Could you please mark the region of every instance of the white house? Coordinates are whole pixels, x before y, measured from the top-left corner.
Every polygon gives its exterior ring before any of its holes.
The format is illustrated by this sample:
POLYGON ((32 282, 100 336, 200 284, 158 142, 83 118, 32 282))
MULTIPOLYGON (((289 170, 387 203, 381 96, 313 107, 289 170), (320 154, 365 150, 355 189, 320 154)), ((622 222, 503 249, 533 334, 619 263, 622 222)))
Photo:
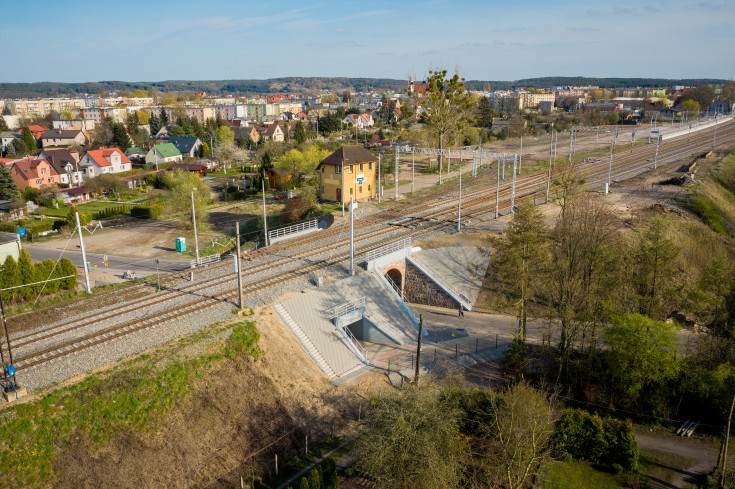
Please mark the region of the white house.
POLYGON ((98 176, 104 173, 118 173, 132 170, 132 165, 129 159, 117 148, 99 148, 101 149, 88 151, 79 163, 85 178, 90 178, 98 176))
POLYGON ((145 162, 148 164, 156 164, 180 161, 184 158, 181 153, 173 143, 166 143, 164 144, 158 144, 153 146, 145 156, 145 162))
POLYGON ((343 119, 343 123, 344 123, 350 126, 355 126, 360 129, 361 129, 375 125, 372 116, 368 113, 363 114, 349 114, 343 119))

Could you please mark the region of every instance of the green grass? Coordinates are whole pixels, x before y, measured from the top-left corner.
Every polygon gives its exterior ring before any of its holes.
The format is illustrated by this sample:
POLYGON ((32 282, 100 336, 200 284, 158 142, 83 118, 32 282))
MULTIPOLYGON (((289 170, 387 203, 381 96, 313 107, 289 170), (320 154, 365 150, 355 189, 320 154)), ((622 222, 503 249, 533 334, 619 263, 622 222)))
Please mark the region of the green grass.
POLYGON ((114 370, 93 375, 84 381, 71 387, 55 391, 39 401, 6 408, 0 421, 0 450, 4 455, 0 460, 0 471, 3 475, 3 483, 18 487, 34 487, 54 480, 55 451, 82 442, 94 453, 102 451, 116 434, 124 430, 131 430, 143 437, 154 436, 166 414, 191 394, 195 379, 202 376, 227 357, 242 355, 257 357, 261 352, 257 346, 259 336, 253 322, 241 322, 229 325, 218 325, 179 341, 177 347, 184 347, 225 330, 232 329, 230 337, 208 353, 195 358, 181 358, 161 350, 151 355, 143 355, 114 370))
POLYGON ((577 460, 570 462, 554 461, 546 469, 543 475, 535 487, 539 489, 618 489, 625 486, 625 475, 614 475, 596 470, 590 464, 577 460))

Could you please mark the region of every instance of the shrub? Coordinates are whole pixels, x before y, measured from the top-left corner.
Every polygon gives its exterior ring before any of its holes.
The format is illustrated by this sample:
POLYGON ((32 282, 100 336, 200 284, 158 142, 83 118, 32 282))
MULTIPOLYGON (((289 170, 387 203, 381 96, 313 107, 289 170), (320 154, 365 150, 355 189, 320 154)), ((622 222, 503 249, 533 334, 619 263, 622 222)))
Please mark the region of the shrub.
POLYGON ((139 218, 148 219, 154 219, 158 218, 161 214, 163 209, 161 205, 153 205, 151 206, 134 206, 130 212, 131 216, 139 218))
POLYGON ((299 489, 310 489, 310 487, 308 479, 305 477, 301 477, 301 478, 299 481, 299 489))
POLYGON ((324 489, 338 489, 339 486, 337 473, 336 464, 333 459, 327 457, 322 464, 323 479, 324 489))
POLYGON ((13 233, 17 233, 18 229, 18 227, 15 223, 9 222, 0 222, 0 231, 3 232, 13 233))
POLYGON ((308 200, 298 197, 289 200, 286 204, 285 208, 283 212, 285 222, 289 223, 297 221, 303 217, 311 208, 311 204, 308 200))
POLYGON ((309 489, 322 489, 323 485, 323 482, 317 469, 318 468, 313 468, 307 472, 307 477, 308 481, 309 489))

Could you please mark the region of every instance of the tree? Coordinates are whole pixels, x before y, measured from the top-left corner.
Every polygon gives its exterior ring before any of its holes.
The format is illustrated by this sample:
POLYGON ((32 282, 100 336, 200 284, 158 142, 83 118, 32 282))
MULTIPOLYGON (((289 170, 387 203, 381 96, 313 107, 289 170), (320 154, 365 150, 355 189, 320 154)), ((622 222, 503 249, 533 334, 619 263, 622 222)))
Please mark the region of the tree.
POLYGON ((4 164, 0 164, 0 200, 13 200, 17 199, 19 191, 17 184, 13 178, 8 167, 4 164))
POLYGON ((469 443, 459 432, 459 410, 446 399, 435 384, 422 384, 421 389, 415 387, 408 390, 402 395, 373 398, 366 418, 364 435, 357 439, 357 468, 378 480, 378 487, 413 489, 442 489, 460 487, 469 453, 469 443))
POLYGON ((554 406, 545 395, 524 383, 520 383, 509 389, 501 396, 495 398, 493 404, 492 432, 501 444, 498 461, 503 473, 503 478, 508 489, 520 489, 526 486, 531 477, 538 472, 544 462, 549 459, 549 446, 555 431, 556 416, 554 406))
POLYGON ((541 275, 549 257, 548 242, 548 231, 544 217, 539 208, 530 203, 520 205, 505 233, 503 239, 494 238, 490 241, 494 252, 492 263, 493 269, 502 281, 499 285, 508 297, 510 303, 517 304, 519 325, 517 333, 524 343, 526 339, 527 303, 535 294, 536 289, 545 282, 541 275))
POLYGON ((225 144, 234 144, 234 133, 228 126, 222 125, 216 129, 214 133, 215 140, 215 144, 218 149, 220 145, 225 144))
POLYGON ((150 118, 151 118, 147 112, 143 110, 137 110, 135 113, 137 117, 137 120, 139 124, 147 124, 150 122, 150 118))
POLYGON ((306 131, 304 126, 302 122, 298 121, 295 126, 294 134, 294 138, 299 145, 304 143, 306 140, 306 131))
POLYGON ((173 210, 184 214, 184 221, 185 227, 192 227, 192 188, 198 188, 194 193, 194 204, 197 223, 204 223, 206 219, 206 206, 211 197, 211 190, 208 183, 204 180, 200 179, 196 174, 185 171, 175 170, 172 172, 165 172, 162 178, 162 186, 171 190, 170 200, 168 201, 173 210))
MULTIPOLYGON (((22 284, 22 281, 16 260, 12 256, 8 256, 4 262, 2 270, 0 270, 0 283, 3 289, 8 289, 22 284)), ((19 293, 18 289, 11 290, 7 290, 3 292, 3 298, 6 300, 16 297, 19 293)))
POLYGON ((711 85, 705 84, 698 84, 684 93, 684 99, 696 101, 703 110, 708 110, 714 100, 714 90, 711 85))
POLYGON ((111 145, 118 148, 124 152, 131 147, 131 141, 129 136, 125 127, 122 123, 113 123, 111 126, 112 134, 111 145))
POLYGON ((477 113, 477 126, 482 127, 488 128, 492 127, 493 118, 493 114, 492 105, 488 97, 481 97, 478 102, 477 113))
MULTIPOLYGON (((453 77, 447 78, 447 70, 430 70, 426 83, 428 87, 425 96, 422 101, 424 111, 423 115, 430 132, 438 141, 439 150, 443 149, 448 135, 462 130, 473 104, 473 100, 465 87, 465 80, 455 73, 453 77)), ((440 172, 442 167, 443 158, 440 154, 439 160, 440 172)))
POLYGON ((164 107, 162 107, 160 111, 159 118, 159 119, 161 123, 161 127, 164 127, 169 125, 169 121, 168 114, 164 107))
POLYGON ((692 99, 683 101, 679 107, 679 110, 683 112, 696 113, 700 110, 700 103, 692 99))
POLYGON ((21 198, 26 202, 30 201, 36 204, 40 204, 41 199, 42 195, 40 190, 30 186, 27 186, 21 193, 21 198))
POLYGON ((208 142, 207 144, 206 142, 202 144, 201 151, 201 157, 204 158, 208 158, 211 156, 211 152, 208 142))
POLYGON ((611 326, 606 329, 605 334, 610 363, 611 383, 628 396, 637 396, 646 385, 665 382, 678 374, 680 364, 676 357, 678 343, 674 325, 656 321, 639 314, 614 316, 611 326))
POLYGON ((273 168, 273 163, 270 154, 266 151, 261 158, 259 168, 259 173, 262 179, 265 177, 267 171, 273 168))
POLYGON ((0 132, 4 131, 8 131, 10 130, 8 126, 6 121, 5 121, 4 117, 0 117, 0 132))
POLYGON ((152 137, 155 137, 156 135, 160 130, 162 126, 160 117, 155 116, 151 116, 149 120, 149 123, 150 133, 152 137))
POLYGON ((32 153, 37 149, 37 145, 36 140, 33 135, 27 126, 22 128, 21 135, 21 140, 24 144, 28 151, 32 153))
MULTIPOLYGON (((23 284, 31 284, 36 282, 37 272, 36 274, 36 269, 29 254, 25 249, 21 249, 18 261, 18 268, 22 285, 23 284)), ((21 289, 21 295, 25 298, 30 297, 33 293, 33 288, 29 287, 25 287, 21 289)))

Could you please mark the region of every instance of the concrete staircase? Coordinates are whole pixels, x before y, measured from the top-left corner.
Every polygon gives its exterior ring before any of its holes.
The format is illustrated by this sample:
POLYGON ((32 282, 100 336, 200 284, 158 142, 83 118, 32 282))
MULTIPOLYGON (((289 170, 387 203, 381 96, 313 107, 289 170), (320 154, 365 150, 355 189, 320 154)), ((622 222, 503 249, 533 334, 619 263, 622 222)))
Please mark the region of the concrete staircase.
POLYGON ((337 375, 298 324, 283 306, 279 303, 275 302, 272 307, 273 309, 287 326, 292 333, 296 338, 315 364, 319 367, 330 380, 335 378, 337 375))

